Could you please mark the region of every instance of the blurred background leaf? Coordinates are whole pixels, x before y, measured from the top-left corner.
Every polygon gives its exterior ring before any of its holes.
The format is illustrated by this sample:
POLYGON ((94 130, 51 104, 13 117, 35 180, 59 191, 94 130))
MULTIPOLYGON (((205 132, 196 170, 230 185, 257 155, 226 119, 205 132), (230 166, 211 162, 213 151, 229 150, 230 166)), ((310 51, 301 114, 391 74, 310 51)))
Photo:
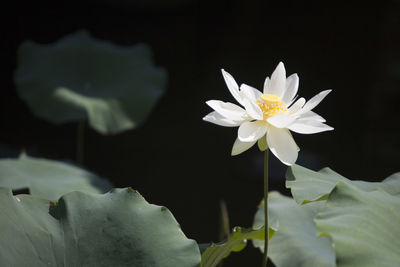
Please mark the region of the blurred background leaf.
POLYGON ((391 194, 378 187, 375 191, 366 191, 354 184, 344 181, 339 181, 330 195, 324 208, 320 210, 315 221, 319 234, 330 236, 333 242, 333 247, 336 253, 337 263, 338 267, 371 267, 380 266, 385 267, 398 266, 400 262, 400 232, 399 228, 400 222, 400 215, 399 211, 400 203, 400 196, 391 194))
POLYGON ((65 195, 55 204, 37 197, 28 195, 20 195, 13 197, 9 189, 0 188, 0 212, 1 216, 0 225, 0 265, 25 267, 36 266, 83 266, 94 267, 123 266, 174 267, 178 266, 187 267, 197 267, 200 263, 200 253, 197 243, 193 240, 187 239, 171 212, 164 207, 149 204, 139 193, 129 188, 123 189, 115 189, 105 195, 74 192, 65 195))
POLYGON ((296 164, 289 167, 286 174, 286 186, 290 189, 293 196, 297 203, 302 204, 309 202, 327 199, 334 188, 339 181, 343 181, 347 183, 352 184, 365 191, 371 191, 376 190, 379 188, 386 191, 391 194, 396 195, 400 195, 400 173, 396 173, 388 177, 381 182, 369 182, 358 180, 350 180, 340 175, 329 168, 324 168, 317 172, 316 172, 296 164))
POLYGON ((31 195, 50 200, 56 200, 63 195, 69 192, 76 190, 91 193, 103 193, 111 189, 112 185, 106 180, 88 171, 64 162, 31 157, 23 153, 16 159, 0 159, 0 186, 10 188, 16 191, 27 189, 31 195))
POLYGON ((134 46, 119 46, 107 41, 92 38, 87 31, 78 31, 64 37, 52 44, 40 44, 30 41, 26 41, 19 46, 18 53, 18 67, 14 76, 17 89, 20 96, 28 105, 35 115, 53 123, 59 124, 75 121, 88 120, 91 127, 102 134, 114 134, 134 128, 144 121, 165 90, 167 76, 165 70, 154 66, 152 60, 152 55, 149 47, 144 44, 138 44, 134 46))
MULTIPOLYGON (((335 254, 338 267, 363 266, 396 266, 400 261, 398 252, 400 247, 400 232, 398 228, 400 221, 398 209, 400 205, 400 174, 396 173, 388 177, 381 182, 369 182, 358 180, 350 180, 338 174, 329 168, 325 168, 318 172, 313 171, 298 165, 294 165, 287 170, 287 185, 291 190, 295 200, 285 197, 281 197, 282 204, 290 204, 290 206, 281 205, 276 211, 276 215, 281 216, 278 220, 279 227, 274 239, 271 240, 271 258, 277 266, 300 266, 309 255, 314 260, 324 256, 330 256, 329 265, 325 263, 309 263, 304 266, 335 266, 335 254), (282 236, 283 245, 291 247, 300 246, 293 251, 287 254, 288 249, 280 247, 277 251, 281 262, 274 260, 274 243, 282 236), (284 231, 285 225, 293 231, 284 231), (304 226, 308 227, 309 231, 305 231, 304 226), (320 244, 312 242, 318 240, 320 244), (318 255, 311 255, 314 251, 318 255), (295 253, 300 254, 292 258, 295 253)), ((279 194, 271 194, 271 217, 274 217, 274 198, 279 194)))
MULTIPOLYGON (((292 198, 281 195, 279 192, 269 192, 269 220, 278 225, 276 233, 270 241, 268 255, 276 267, 335 267, 335 255, 329 238, 317 236, 316 227, 314 223, 314 219, 317 213, 324 205, 325 200, 304 205, 297 204, 292 198)), ((262 204, 255 215, 253 227, 264 224, 264 205, 262 204)), ((264 242, 256 240, 252 240, 254 246, 260 249, 262 254, 264 250, 264 242)))

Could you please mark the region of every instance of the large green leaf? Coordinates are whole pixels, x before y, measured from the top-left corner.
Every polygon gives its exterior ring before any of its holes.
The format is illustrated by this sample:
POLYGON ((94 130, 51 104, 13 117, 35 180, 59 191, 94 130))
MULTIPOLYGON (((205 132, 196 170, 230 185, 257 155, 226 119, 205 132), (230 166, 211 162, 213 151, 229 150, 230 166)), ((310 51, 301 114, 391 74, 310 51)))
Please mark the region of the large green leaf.
POLYGON ((29 157, 22 153, 18 159, 0 159, 0 186, 11 188, 15 190, 27 188, 31 194, 45 199, 56 200, 64 194, 76 190, 92 193, 102 193, 108 190, 112 187, 110 183, 94 174, 69 164, 57 161, 29 157))
MULTIPOLYGON (((239 227, 235 227, 231 235, 224 241, 219 243, 201 244, 200 246, 202 250, 201 261, 201 267, 213 267, 217 265, 226 257, 232 252, 237 252, 243 250, 247 244, 247 240, 264 240, 264 227, 246 229, 239 227)), ((269 236, 270 238, 275 234, 275 230, 269 227, 269 236)))
POLYGON ((339 181, 346 181, 347 183, 351 183, 366 191, 376 190, 377 188, 381 188, 393 195, 400 194, 400 174, 395 174, 389 177, 382 182, 376 182, 354 181, 348 179, 328 168, 324 168, 318 172, 313 171, 298 165, 294 165, 289 167, 286 174, 286 187, 291 189, 292 194, 297 203, 303 204, 312 201, 322 200, 326 199, 339 181))
MULTIPOLYGON (((299 205, 291 198, 284 196, 277 192, 269 192, 269 220, 278 225, 278 229, 269 244, 269 256, 273 262, 278 267, 335 267, 335 255, 329 237, 317 237, 316 227, 313 221, 317 213, 324 206, 324 201, 310 203, 305 205, 299 205)), ((261 205, 255 216, 254 222, 254 226, 264 225, 264 205, 261 205)), ((254 246, 260 248, 262 254, 264 249, 264 242, 253 240, 254 246)))
POLYGON ((181 266, 194 267, 200 264, 200 253, 196 242, 186 238, 172 214, 164 207, 148 204, 139 193, 130 189, 116 189, 103 195, 78 192, 73 192, 65 195, 55 204, 30 195, 20 195, 13 197, 10 189, 0 188, 0 266, 36 267, 53 266, 73 266, 102 267, 119 266, 174 267, 181 266))
POLYGON ((85 31, 78 31, 63 38, 52 44, 38 44, 28 40, 22 43, 18 50, 18 67, 15 74, 15 81, 19 95, 28 105, 36 116, 57 124, 88 119, 91 127, 101 133, 106 134, 118 133, 135 127, 145 120, 154 105, 165 90, 166 80, 166 73, 163 69, 153 66, 150 48, 144 44, 123 47, 101 40, 94 39, 85 31))
POLYGON ((325 207, 319 212, 315 221, 317 228, 321 235, 327 235, 331 237, 336 254, 338 267, 387 267, 400 266, 400 197, 389 193, 380 188, 374 191, 366 191, 351 183, 344 181, 339 181, 332 192, 330 194, 325 207))
POLYGON ((400 172, 399 172, 391 175, 385 179, 384 178, 383 182, 385 185, 384 187, 380 187, 384 190, 389 193, 393 195, 400 195, 400 172))

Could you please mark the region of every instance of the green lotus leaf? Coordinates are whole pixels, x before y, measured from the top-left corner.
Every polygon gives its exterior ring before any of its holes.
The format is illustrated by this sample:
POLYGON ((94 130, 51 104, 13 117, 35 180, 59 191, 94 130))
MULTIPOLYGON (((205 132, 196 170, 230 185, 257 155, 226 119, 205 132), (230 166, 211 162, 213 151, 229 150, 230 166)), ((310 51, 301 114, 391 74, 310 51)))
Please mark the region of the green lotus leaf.
POLYGON ((45 199, 56 200, 66 193, 77 190, 92 193, 103 193, 109 190, 112 186, 110 183, 94 174, 82 169, 69 164, 57 161, 30 157, 25 154, 21 154, 19 158, 15 159, 0 159, 0 186, 11 188, 14 190, 28 189, 31 194, 45 199))
POLYGON ((331 236, 337 259, 337 265, 340 267, 386 267, 399 266, 400 262, 400 232, 399 228, 400 222, 400 196, 391 194, 380 187, 373 191, 366 191, 354 184, 343 181, 339 181, 332 192, 331 192, 324 208, 319 211, 315 221, 319 235, 331 236))
MULTIPOLYGON (((304 205, 297 204, 292 198, 284 196, 277 192, 269 192, 269 221, 278 225, 278 229, 269 243, 269 251, 268 255, 277 267, 335 267, 335 255, 329 238, 317 236, 316 226, 313 221, 317 213, 324 205, 324 201, 315 202, 304 205)), ((262 204, 255 216, 253 227, 264 224, 264 205, 262 204)), ((254 246, 259 248, 263 254, 264 248, 264 242, 257 240, 252 240, 254 246)))
POLYGON ((387 192, 393 195, 400 195, 400 172, 399 172, 391 175, 383 180, 384 185, 381 185, 381 188, 387 192))
POLYGON ((69 193, 60 198, 55 204, 37 197, 29 195, 19 195, 14 197, 10 189, 0 188, 0 266, 36 267, 47 266, 77 266, 96 267, 123 266, 170 267, 195 267, 199 265, 201 257, 196 242, 186 238, 170 211, 164 207, 149 204, 139 193, 130 189, 116 189, 103 195, 78 192, 69 193))
MULTIPOLYGON (((228 257, 231 252, 238 252, 244 249, 247 244, 247 240, 264 240, 264 228, 263 226, 259 228, 250 228, 248 229, 239 227, 235 227, 231 235, 224 241, 219 243, 199 244, 202 251, 201 260, 201 267, 213 267, 219 264, 224 258, 228 257)), ((274 235, 276 229, 269 228, 269 239, 274 235)))
POLYGON ((107 41, 94 39, 87 32, 82 30, 69 35, 52 44, 38 44, 31 41, 26 41, 21 44, 18 50, 18 67, 15 73, 14 78, 19 95, 28 105, 35 115, 52 123, 59 124, 77 121, 88 120, 91 127, 102 134, 113 134, 134 128, 146 119, 155 104, 165 90, 167 76, 165 70, 153 66, 150 48, 144 44, 140 44, 133 46, 119 46, 107 41))
POLYGON ((318 172, 313 171, 298 165, 294 165, 289 167, 286 173, 286 187, 291 189, 292 194, 297 203, 303 204, 308 202, 322 200, 326 200, 329 195, 339 181, 344 181, 353 184, 366 191, 376 190, 377 188, 381 188, 391 194, 395 195, 400 194, 400 172, 389 177, 382 182, 371 182, 351 180, 348 179, 328 168, 324 168, 318 172))

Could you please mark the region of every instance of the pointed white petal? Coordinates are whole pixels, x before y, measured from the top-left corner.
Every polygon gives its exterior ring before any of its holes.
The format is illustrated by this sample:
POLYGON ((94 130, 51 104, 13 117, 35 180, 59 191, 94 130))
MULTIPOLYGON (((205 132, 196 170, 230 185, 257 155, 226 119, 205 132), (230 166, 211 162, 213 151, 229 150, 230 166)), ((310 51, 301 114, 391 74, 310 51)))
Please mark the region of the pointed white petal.
POLYGON ((245 97, 250 99, 254 101, 255 100, 259 99, 261 97, 262 93, 255 88, 245 84, 242 84, 240 87, 240 93, 242 98, 245 97))
POLYGON ((264 84, 263 90, 263 94, 267 94, 268 90, 268 86, 270 85, 268 85, 270 81, 269 77, 266 77, 264 84))
POLYGON ((241 124, 238 130, 238 137, 240 141, 245 142, 251 142, 256 141, 266 134, 268 128, 268 124, 264 121, 255 121, 251 122, 247 121, 241 124))
POLYGON ((240 154, 245 151, 252 147, 256 142, 257 141, 249 142, 243 142, 238 139, 240 138, 237 138, 234 143, 231 154, 233 156, 240 154))
POLYGON ((305 112, 305 113, 300 115, 299 120, 312 120, 322 122, 326 122, 326 121, 323 117, 312 111, 307 111, 309 112, 305 112))
POLYGON ((291 124, 296 120, 296 118, 288 115, 282 114, 277 114, 267 119, 268 123, 269 123, 275 127, 280 128, 285 128, 291 124))
POLYGON ((289 108, 288 109, 289 114, 293 115, 294 114, 300 110, 304 105, 306 101, 305 100, 304 98, 300 98, 289 108))
POLYGON ((242 100, 240 95, 239 92, 239 88, 235 80, 232 75, 231 75, 223 69, 221 69, 221 71, 227 86, 229 90, 232 95, 236 100, 238 103, 242 104, 242 100))
POLYGON ((298 100, 298 95, 296 95, 287 105, 285 102, 286 106, 291 106, 294 102, 298 100))
POLYGON ((274 71, 271 76, 271 80, 267 82, 267 88, 266 93, 276 95, 282 98, 284 92, 286 88, 286 73, 283 62, 280 62, 274 71))
POLYGON ((319 104, 332 90, 327 90, 323 91, 313 97, 308 101, 307 102, 304 106, 301 111, 301 113, 304 113, 311 110, 319 104))
POLYGON ((292 101, 293 99, 296 95, 298 90, 299 82, 299 78, 297 74, 293 74, 287 78, 286 81, 286 89, 283 95, 282 101, 287 105, 289 105, 292 101))
POLYGON ((289 126, 288 129, 295 132, 303 134, 312 134, 331 130, 335 129, 331 127, 321 122, 320 122, 313 120, 299 120, 289 126))
POLYGON ((218 100, 211 100, 206 102, 207 106, 208 105, 217 112, 224 117, 231 120, 241 121, 247 118, 247 112, 242 108, 232 103, 220 101, 218 100))
POLYGON ((273 154, 283 163, 287 165, 292 165, 296 162, 298 155, 298 147, 292 137, 290 133, 287 129, 280 129, 273 127, 269 127, 267 135, 267 142, 270 149, 273 154))
POLYGON ((254 119, 258 120, 262 120, 263 118, 263 114, 261 108, 256 104, 255 100, 251 100, 247 98, 244 98, 243 101, 243 105, 245 108, 248 114, 249 115, 254 119))
POLYGON ((240 125, 243 121, 236 121, 228 119, 224 117, 215 111, 208 114, 204 117, 203 118, 204 121, 210 122, 217 125, 228 127, 236 127, 240 125))

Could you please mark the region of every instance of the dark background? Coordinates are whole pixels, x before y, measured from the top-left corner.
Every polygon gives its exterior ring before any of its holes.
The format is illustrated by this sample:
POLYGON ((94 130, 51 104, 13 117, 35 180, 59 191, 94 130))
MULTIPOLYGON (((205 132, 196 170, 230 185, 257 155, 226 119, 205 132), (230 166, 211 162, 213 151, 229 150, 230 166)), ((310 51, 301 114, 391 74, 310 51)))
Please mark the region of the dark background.
MULTIPOLYGON (((400 169, 398 161, 399 140, 400 52, 400 1, 333 2, 299 1, 279 2, 251 1, 247 3, 236 1, 205 2, 197 1, 149 1, 105 0, 85 4, 53 3, 3 9, 1 51, 1 80, 0 119, 2 123, 0 137, 2 157, 16 156, 23 148, 31 155, 54 159, 75 160, 76 124, 56 126, 35 117, 17 96, 12 76, 16 66, 16 49, 21 42, 28 39, 41 43, 51 43, 72 32, 85 28, 96 38, 110 40, 121 45, 131 45, 141 42, 149 44, 154 52, 155 65, 164 67, 169 74, 167 91, 144 124, 139 128, 112 136, 103 136, 90 129, 86 133, 84 167, 110 180, 118 187, 130 186, 138 190, 151 203, 167 206, 174 214, 187 236, 201 242, 218 241, 219 200, 226 200, 232 226, 251 226, 254 213, 263 193, 263 155, 255 147, 239 156, 231 157, 230 152, 237 133, 236 129, 220 127, 202 121, 202 117, 212 110, 204 102, 211 99, 235 102, 225 85, 219 69, 224 68, 233 75, 239 84, 244 82, 261 89, 265 77, 270 75, 279 61, 284 61, 288 74, 298 73, 300 80, 299 95, 309 99, 322 90, 333 89, 332 93, 315 109, 336 130, 314 135, 293 134, 301 149, 298 164, 317 170, 327 165, 350 179, 379 181, 400 169)), ((249 244, 245 252, 230 255, 226 266, 252 266, 261 263, 261 254, 249 244)), ((285 167, 272 156, 271 163, 271 189, 288 194, 284 186, 285 167)))

